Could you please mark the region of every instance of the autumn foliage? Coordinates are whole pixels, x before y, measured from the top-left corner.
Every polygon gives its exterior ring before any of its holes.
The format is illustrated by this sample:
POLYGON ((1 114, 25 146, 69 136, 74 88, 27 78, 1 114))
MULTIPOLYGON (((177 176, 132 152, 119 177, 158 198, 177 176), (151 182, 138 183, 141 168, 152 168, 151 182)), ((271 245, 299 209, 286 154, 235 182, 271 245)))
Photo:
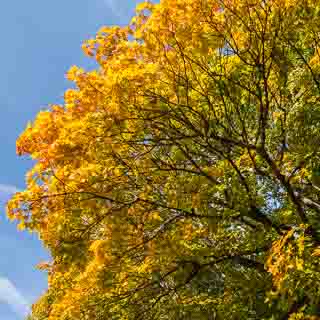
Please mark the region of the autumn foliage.
POLYGON ((8 216, 18 220, 21 227, 37 232, 53 259, 38 266, 48 272, 48 290, 33 307, 32 320, 107 319, 200 319, 320 319, 320 149, 320 0, 161 0, 160 4, 142 3, 127 27, 101 27, 95 38, 84 42, 83 51, 98 62, 98 69, 89 72, 73 65, 66 76, 77 86, 65 92, 64 104, 51 106, 50 110, 41 112, 17 140, 17 153, 35 158, 36 164, 27 174, 27 188, 8 201, 8 216))

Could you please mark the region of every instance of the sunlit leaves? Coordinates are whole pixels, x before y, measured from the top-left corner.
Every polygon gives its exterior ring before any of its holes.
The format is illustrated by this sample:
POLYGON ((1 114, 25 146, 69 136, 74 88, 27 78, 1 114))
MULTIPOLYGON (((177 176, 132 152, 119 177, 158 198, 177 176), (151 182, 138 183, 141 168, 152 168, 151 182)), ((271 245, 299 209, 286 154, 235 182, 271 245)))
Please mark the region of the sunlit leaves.
POLYGON ((27 188, 13 197, 7 206, 9 218, 19 220, 20 227, 36 231, 52 255, 52 262, 41 266, 48 271, 49 291, 34 305, 33 314, 40 319, 250 319, 311 319, 319 313, 319 216, 320 212, 319 151, 319 6, 319 1, 163 0, 158 4, 142 3, 127 27, 101 27, 95 38, 84 41, 83 52, 98 63, 98 70, 86 71, 73 65, 65 76, 76 85, 64 93, 64 104, 39 113, 34 122, 28 126, 17 141, 17 154, 30 155, 37 163, 26 175, 27 188))

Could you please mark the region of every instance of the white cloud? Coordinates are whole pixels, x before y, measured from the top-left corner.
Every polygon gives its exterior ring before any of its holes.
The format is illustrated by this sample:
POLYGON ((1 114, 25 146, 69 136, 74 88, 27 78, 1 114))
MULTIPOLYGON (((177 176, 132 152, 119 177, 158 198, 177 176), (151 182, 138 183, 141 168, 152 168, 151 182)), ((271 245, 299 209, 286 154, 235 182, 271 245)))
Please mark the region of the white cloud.
POLYGON ((12 194, 20 191, 17 187, 13 185, 1 184, 0 185, 0 193, 5 194, 12 194))
POLYGON ((122 14, 123 16, 123 11, 119 8, 122 8, 116 3, 120 0, 103 0, 104 4, 109 8, 112 14, 113 15, 118 18, 121 18, 122 14))
POLYGON ((15 313, 22 318, 26 317, 30 311, 28 302, 26 300, 23 296, 17 289, 11 281, 6 278, 2 277, 0 277, 0 301, 1 301, 8 304, 15 313))

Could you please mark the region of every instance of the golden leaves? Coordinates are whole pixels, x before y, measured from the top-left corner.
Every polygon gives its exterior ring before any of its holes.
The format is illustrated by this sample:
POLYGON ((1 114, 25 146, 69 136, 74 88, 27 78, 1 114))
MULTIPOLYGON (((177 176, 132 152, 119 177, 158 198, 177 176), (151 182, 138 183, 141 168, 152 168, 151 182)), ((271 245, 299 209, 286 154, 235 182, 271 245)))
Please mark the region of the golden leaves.
POLYGON ((319 257, 320 255, 320 248, 317 248, 313 251, 312 256, 319 257))
MULTIPOLYGON (((180 304, 208 306, 221 303, 224 313, 233 296, 247 301, 259 298, 246 297, 249 288, 241 289, 243 279, 257 273, 263 279, 261 268, 253 269, 267 254, 253 253, 252 261, 242 265, 231 253, 265 244, 276 238, 266 263, 276 288, 275 297, 294 294, 294 288, 307 272, 314 274, 314 266, 319 249, 309 249, 309 237, 304 234, 307 226, 297 226, 295 205, 287 194, 288 184, 294 188, 310 176, 310 168, 303 166, 295 171, 296 151, 287 150, 279 156, 279 145, 284 142, 283 132, 290 136, 291 128, 284 127, 291 97, 277 85, 281 68, 273 61, 275 54, 269 51, 281 41, 270 35, 282 20, 272 27, 274 12, 267 16, 267 8, 258 1, 224 1, 225 8, 216 0, 164 0, 156 6, 147 1, 137 7, 137 14, 127 27, 102 27, 94 38, 83 42, 84 54, 93 57, 99 65, 96 71, 86 71, 73 65, 65 76, 77 87, 65 91, 64 104, 39 113, 35 121, 28 126, 17 142, 17 153, 31 155, 38 162, 27 176, 27 190, 14 196, 8 206, 8 215, 20 221, 20 226, 38 231, 54 258, 49 280, 53 295, 48 320, 80 318, 82 310, 86 318, 95 319, 98 310, 100 318, 118 317, 126 320, 142 311, 137 306, 142 301, 144 310, 158 300, 161 313, 176 308, 175 294, 180 295, 180 304), (227 283, 225 292, 216 294, 197 294, 195 285, 204 271, 211 270, 227 283), (264 56, 271 76, 264 80, 260 65, 264 56), (276 208, 260 208, 273 196, 277 202, 276 208), (282 231, 282 222, 294 225, 289 232, 282 231), (114 298, 122 296, 125 309, 114 298), (247 212, 254 207, 258 208, 256 216, 247 212), (266 136, 265 147, 261 141, 264 128, 266 136), (169 300, 160 295, 171 291, 169 300), (215 255, 220 262, 216 264, 211 259, 215 255), (266 29, 263 38, 260 34, 262 27, 266 29)), ((317 56, 309 60, 313 67, 318 64, 317 56)), ((291 193, 302 192, 307 188, 305 184, 291 193)), ((291 8, 290 1, 278 1, 291 8)), ((280 38, 287 28, 281 26, 280 38)))
POLYGON ((112 261, 112 257, 109 252, 108 254, 109 245, 107 240, 94 240, 89 249, 89 251, 91 251, 94 253, 96 261, 99 265, 106 264, 112 261))
POLYGON ((78 66, 73 65, 68 71, 66 74, 66 78, 71 81, 74 81, 79 75, 83 73, 83 69, 76 67, 78 66))
POLYGON ((139 3, 136 7, 136 12, 138 13, 145 10, 152 10, 154 8, 154 4, 153 3, 149 1, 147 1, 139 3))

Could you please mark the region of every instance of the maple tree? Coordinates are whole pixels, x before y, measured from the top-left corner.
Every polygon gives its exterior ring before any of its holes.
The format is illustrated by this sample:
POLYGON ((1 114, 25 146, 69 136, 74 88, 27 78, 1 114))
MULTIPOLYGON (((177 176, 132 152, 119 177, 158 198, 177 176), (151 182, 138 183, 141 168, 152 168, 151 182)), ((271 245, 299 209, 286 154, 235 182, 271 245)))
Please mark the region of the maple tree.
POLYGON ((17 140, 17 153, 31 156, 37 163, 27 174, 25 191, 16 193, 7 206, 8 216, 19 221, 19 227, 37 232, 52 255, 52 261, 38 266, 48 272, 48 290, 33 306, 31 319, 319 319, 320 193, 319 131, 320 107, 320 0, 161 0, 159 4, 143 3, 137 7, 136 15, 126 27, 102 27, 94 39, 84 42, 83 51, 98 62, 97 70, 89 71, 73 66, 66 76, 77 86, 65 92, 64 105, 54 105, 47 111, 42 111, 17 140))

